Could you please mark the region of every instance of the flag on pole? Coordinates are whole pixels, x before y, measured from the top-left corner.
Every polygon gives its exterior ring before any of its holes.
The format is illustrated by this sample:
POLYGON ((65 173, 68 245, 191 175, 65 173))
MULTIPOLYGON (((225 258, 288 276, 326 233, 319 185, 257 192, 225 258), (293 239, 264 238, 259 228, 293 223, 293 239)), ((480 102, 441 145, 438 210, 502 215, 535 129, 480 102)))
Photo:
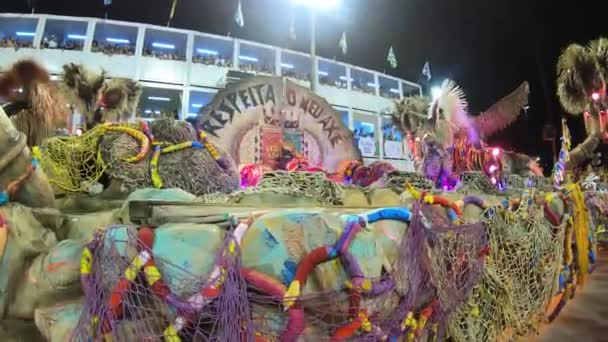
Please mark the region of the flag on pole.
POLYGON ((391 46, 388 53, 387 60, 392 68, 394 69, 397 68, 397 60, 393 47, 391 46))
POLYGON ((422 75, 426 77, 427 81, 430 81, 432 77, 431 72, 430 63, 427 61, 424 65, 422 71, 422 75))
POLYGON ((347 54, 347 49, 348 49, 347 45, 347 41, 346 32, 343 32, 339 43, 339 47, 340 47, 343 53, 343 54, 347 54))
POLYGON ((236 12, 234 18, 236 23, 239 27, 243 27, 244 25, 244 20, 241 3, 241 0, 239 0, 236 12))
POLYGON ((104 0, 104 6, 110 6, 112 4, 112 0, 104 0))
POLYGON ((172 5, 168 22, 167 26, 169 27, 171 23, 175 13, 177 2, 179 0, 172 0, 172 5))

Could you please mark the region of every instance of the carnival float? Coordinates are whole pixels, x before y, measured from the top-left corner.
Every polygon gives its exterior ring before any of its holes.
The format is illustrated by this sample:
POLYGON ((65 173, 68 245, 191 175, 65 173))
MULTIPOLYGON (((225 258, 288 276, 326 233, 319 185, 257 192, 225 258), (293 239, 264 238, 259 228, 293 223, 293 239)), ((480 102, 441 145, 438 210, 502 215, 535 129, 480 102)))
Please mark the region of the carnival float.
POLYGON ((545 178, 532 158, 485 144, 485 139, 517 120, 530 91, 527 82, 481 115, 468 114, 464 93, 453 81, 444 82, 441 95, 433 100, 414 96, 396 104, 395 125, 407 136, 419 172, 401 172, 384 161, 365 165, 349 130, 329 103, 308 89, 282 78, 258 76, 228 86, 201 112, 195 125, 169 118, 137 123, 127 121, 141 92, 137 82, 96 75, 80 65, 66 65, 59 86, 52 84, 43 68, 30 61, 22 61, 0 78, 0 95, 9 101, 0 113, 0 340, 99 341, 346 341, 428 341, 433 340, 478 341, 514 340, 534 335, 541 325, 552 320, 588 279, 597 261, 597 245, 605 236, 608 199, 601 182, 589 172, 579 182, 569 174, 591 156, 603 133, 607 54, 593 43, 587 48, 577 46, 567 49, 559 63, 559 97, 568 111, 588 113, 589 139, 573 149, 564 123, 560 157, 550 178, 545 178), (68 119, 66 100, 86 116, 87 128, 79 135, 54 134, 68 119), (587 62, 596 67, 593 78, 581 71, 587 62))

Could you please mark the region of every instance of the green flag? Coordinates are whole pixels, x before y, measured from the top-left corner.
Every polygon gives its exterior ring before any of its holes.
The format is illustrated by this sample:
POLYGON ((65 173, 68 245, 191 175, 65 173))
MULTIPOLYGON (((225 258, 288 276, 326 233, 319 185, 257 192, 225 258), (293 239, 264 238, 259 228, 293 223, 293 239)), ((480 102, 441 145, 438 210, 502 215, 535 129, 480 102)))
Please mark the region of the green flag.
POLYGON ((392 68, 394 69, 397 68, 397 60, 393 47, 391 46, 388 53, 387 60, 392 68))

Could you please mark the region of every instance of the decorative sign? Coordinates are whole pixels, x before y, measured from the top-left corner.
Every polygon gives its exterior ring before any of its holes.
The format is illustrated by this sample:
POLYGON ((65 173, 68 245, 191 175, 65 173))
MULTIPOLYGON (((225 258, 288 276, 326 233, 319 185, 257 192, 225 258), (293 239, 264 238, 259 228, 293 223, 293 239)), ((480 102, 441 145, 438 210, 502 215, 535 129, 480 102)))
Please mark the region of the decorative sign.
POLYGON ((362 156, 367 157, 373 157, 375 156, 376 148, 376 143, 374 139, 375 138, 367 137, 361 137, 358 142, 358 146, 362 156))
MULTIPOLYGON (((261 139, 255 144, 265 144, 292 143, 297 150, 305 149, 299 144, 306 142, 306 152, 318 156, 312 166, 322 166, 330 171, 334 171, 342 160, 361 160, 361 154, 353 143, 353 135, 343 123, 341 114, 334 109, 327 101, 309 90, 290 81, 277 77, 256 76, 233 84, 217 93, 210 106, 206 107, 198 120, 201 128, 208 133, 212 140, 231 155, 237 164, 244 160, 248 150, 243 144, 247 144, 243 139, 250 131, 264 126, 261 139), (282 133, 267 133, 271 135, 266 138, 266 127, 271 127, 282 133)), ((272 152, 259 145, 263 154, 272 152)), ((265 146, 273 150, 277 147, 265 146)), ((262 158, 268 161, 269 155, 262 158)))
POLYGON ((403 143, 399 141, 385 141, 384 144, 384 153, 386 157, 396 159, 400 159, 404 157, 403 150, 403 143))

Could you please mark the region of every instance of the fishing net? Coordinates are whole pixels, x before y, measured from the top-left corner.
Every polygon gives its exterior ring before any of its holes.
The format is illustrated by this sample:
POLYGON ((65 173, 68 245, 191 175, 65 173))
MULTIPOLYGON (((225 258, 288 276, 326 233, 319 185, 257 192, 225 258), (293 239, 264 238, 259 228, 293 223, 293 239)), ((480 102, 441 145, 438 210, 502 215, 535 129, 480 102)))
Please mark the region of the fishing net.
POLYGON ((219 193, 209 194, 202 197, 202 201, 209 204, 230 203, 237 203, 246 195, 261 193, 274 193, 286 195, 307 197, 315 199, 324 204, 329 205, 338 205, 343 204, 344 196, 344 191, 341 185, 328 179, 323 172, 297 172, 275 171, 265 173, 257 186, 244 189, 227 195, 219 193))
POLYGON ((476 286, 465 304, 457 310, 449 325, 449 332, 454 341, 483 341, 512 340, 533 333, 544 317, 544 311, 549 301, 559 290, 558 277, 563 263, 565 224, 555 228, 547 222, 542 207, 522 205, 515 211, 507 211, 496 208, 487 209, 484 224, 491 248, 486 266, 483 270, 481 282, 476 286))
MULTIPOLYGON (((44 140, 40 147, 34 147, 33 151, 41 166, 45 172, 50 183, 54 186, 64 191, 71 192, 87 192, 91 186, 97 182, 102 176, 106 168, 107 163, 103 160, 97 149, 98 144, 103 135, 102 130, 92 130, 79 137, 55 137, 44 140)), ((107 160, 107 162, 112 162, 112 160, 107 160)))
MULTIPOLYGON (((138 189, 156 186, 167 188, 179 188, 196 195, 218 192, 227 193, 237 190, 239 183, 239 174, 234 163, 229 155, 220 151, 220 155, 226 162, 221 164, 217 162, 206 148, 184 148, 168 153, 162 153, 158 160, 158 174, 162 184, 157 186, 152 180, 152 164, 154 148, 150 149, 140 161, 128 161, 124 159, 138 155, 143 145, 134 135, 143 133, 141 128, 136 125, 125 124, 112 126, 123 130, 109 130, 99 125, 81 136, 69 137, 59 137, 48 139, 36 151, 36 155, 50 182, 61 190, 69 192, 86 192, 105 175, 122 182, 123 190, 130 192, 138 189)), ((196 141, 196 135, 193 128, 187 123, 166 119, 153 121, 150 127, 152 135, 165 146, 196 141)))
POLYGON ((398 171, 394 172, 391 172, 385 175, 384 186, 400 194, 408 183, 412 186, 417 189, 426 190, 431 190, 434 188, 433 183, 421 174, 414 172, 409 172, 398 171))
POLYGON ((604 245, 608 245, 608 193, 594 192, 585 192, 585 200, 591 216, 591 228, 595 233, 595 241, 600 244, 604 245))
POLYGON ((484 252, 488 243, 481 224, 457 225, 450 223, 445 214, 445 209, 424 204, 414 203, 412 220, 409 228, 401 242, 399 255, 394 266, 395 272, 396 289, 400 296, 400 302, 391 312, 378 323, 379 330, 364 337, 366 341, 375 341, 382 340, 388 336, 400 336, 406 333, 417 337, 421 341, 444 336, 450 316, 466 299, 481 276, 484 265, 484 252), (407 327, 408 316, 413 318, 407 327))
POLYGON ((457 191, 462 194, 477 194, 481 193, 488 194, 498 194, 499 192, 496 186, 492 184, 488 178, 485 173, 477 171, 468 171, 460 173, 460 183, 458 187, 457 191))
POLYGON ((230 234, 220 247, 214 263, 220 271, 215 273, 215 266, 205 275, 195 275, 178 266, 160 258, 137 259, 145 255, 146 243, 138 238, 135 228, 110 227, 88 244, 92 266, 89 274, 81 278, 85 295, 85 305, 78 323, 71 337, 71 341, 109 340, 122 341, 179 341, 178 336, 187 341, 239 341, 244 336, 252 336, 250 315, 245 281, 239 272, 241 255, 230 246, 234 240, 230 234), (221 290, 210 301, 202 297, 188 296, 207 290, 212 293, 211 287, 219 282, 221 290), (150 268, 152 259, 156 269, 150 268))
MULTIPOLYGON (((415 204, 410 227, 401 241, 397 256, 390 270, 369 281, 374 284, 372 292, 361 292, 365 285, 352 286, 365 278, 355 259, 347 250, 337 257, 350 280, 342 286, 313 293, 304 292, 298 298, 296 305, 286 310, 283 303, 290 280, 278 280, 277 276, 242 267, 238 246, 231 229, 219 249, 211 270, 205 275, 195 275, 175 264, 151 254, 150 245, 134 227, 114 226, 99 232, 85 248, 81 278, 85 295, 85 306, 71 340, 82 341, 105 338, 117 341, 217 341, 242 341, 257 338, 268 341, 280 339, 294 342, 300 334, 304 341, 324 340, 329 337, 371 341, 411 334, 423 339, 443 335, 450 316, 467 297, 481 275, 483 266, 483 251, 487 243, 481 224, 454 226, 446 219, 444 210, 415 204)), ((314 254, 316 249, 304 251, 306 255, 314 254)))

